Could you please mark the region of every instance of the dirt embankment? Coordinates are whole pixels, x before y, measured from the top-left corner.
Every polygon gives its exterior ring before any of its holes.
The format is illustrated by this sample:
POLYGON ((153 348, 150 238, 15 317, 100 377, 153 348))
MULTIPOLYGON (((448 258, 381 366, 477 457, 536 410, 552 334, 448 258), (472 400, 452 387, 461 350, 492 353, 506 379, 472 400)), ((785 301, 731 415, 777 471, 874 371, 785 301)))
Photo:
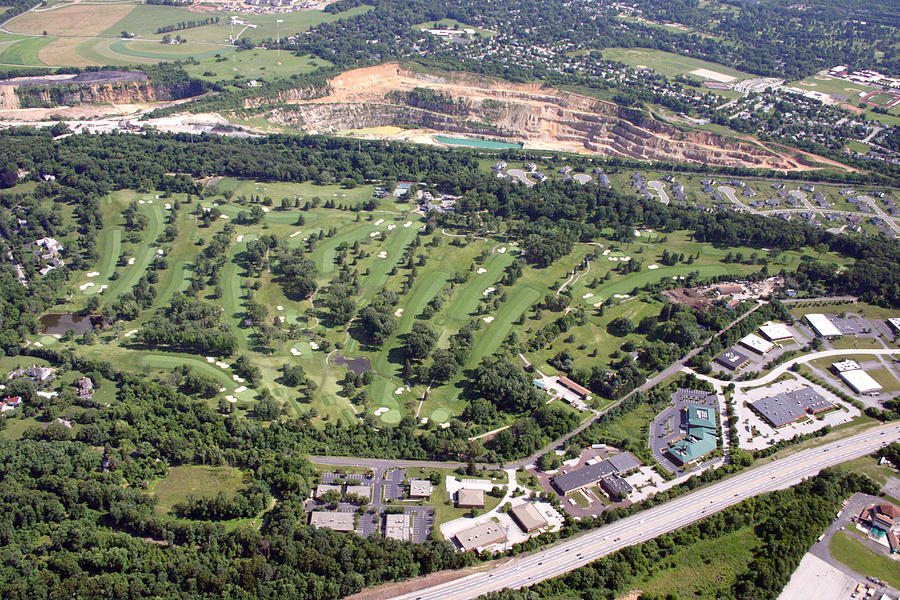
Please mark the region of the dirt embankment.
MULTIPOLYGON (((325 90, 290 90, 283 92, 276 101, 280 105, 265 114, 274 122, 304 131, 323 133, 388 126, 417 129, 429 133, 462 133, 523 142, 526 148, 559 149, 626 158, 789 170, 805 168, 792 157, 772 152, 763 146, 697 130, 683 130, 649 118, 636 119, 621 107, 589 97, 533 84, 517 84, 469 74, 449 72, 415 72, 393 63, 347 71, 330 80, 325 90), (430 95, 437 99, 431 107, 421 97, 430 95), (404 94, 416 94, 416 102, 404 101, 404 94), (452 102, 454 111, 442 110, 452 102)), ((264 101, 257 99, 253 105, 262 107, 264 101)))

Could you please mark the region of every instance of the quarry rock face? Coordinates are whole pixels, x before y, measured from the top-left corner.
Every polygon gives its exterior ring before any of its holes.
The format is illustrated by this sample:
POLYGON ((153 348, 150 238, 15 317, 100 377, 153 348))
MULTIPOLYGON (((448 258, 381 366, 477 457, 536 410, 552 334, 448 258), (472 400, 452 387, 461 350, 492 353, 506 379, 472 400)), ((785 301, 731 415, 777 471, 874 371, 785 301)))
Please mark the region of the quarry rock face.
MULTIPOLYGON (((794 159, 774 153, 761 145, 697 130, 683 130, 610 103, 581 95, 531 84, 518 84, 462 73, 413 71, 395 63, 347 71, 330 80, 324 89, 285 90, 278 95, 278 106, 265 113, 269 120, 307 132, 326 133, 376 127, 393 126, 442 132, 482 135, 497 139, 523 141, 526 147, 558 148, 625 158, 790 170, 800 166, 794 159), (444 101, 433 106, 404 99, 404 94, 422 90, 437 93, 444 101), (451 101, 454 109, 450 115, 445 106, 451 101)), ((264 106, 264 99, 253 99, 252 106, 264 106)))

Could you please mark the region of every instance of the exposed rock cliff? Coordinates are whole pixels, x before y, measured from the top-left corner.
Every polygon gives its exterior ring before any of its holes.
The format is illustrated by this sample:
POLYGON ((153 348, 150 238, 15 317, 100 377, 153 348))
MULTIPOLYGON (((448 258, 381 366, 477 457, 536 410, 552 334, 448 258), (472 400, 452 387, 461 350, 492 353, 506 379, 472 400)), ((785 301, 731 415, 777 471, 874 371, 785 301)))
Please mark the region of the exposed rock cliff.
MULTIPOLYGON (((326 90, 287 90, 268 103, 280 105, 267 113, 268 119, 306 131, 323 133, 386 126, 423 129, 438 132, 468 133, 523 141, 526 146, 580 150, 612 156, 657 160, 785 169, 793 169, 799 166, 795 161, 774 153, 759 145, 697 130, 685 131, 648 118, 634 122, 634 114, 613 104, 589 97, 535 85, 521 85, 468 74, 445 72, 421 73, 405 69, 395 63, 345 72, 330 81, 326 90), (438 91, 443 102, 423 107, 420 92, 415 106, 404 102, 404 94, 399 92, 424 89, 438 91), (453 115, 440 112, 448 97, 456 102, 453 115), (469 114, 459 114, 459 106, 465 106, 469 114)), ((253 106, 265 106, 265 100, 254 99, 253 106)))

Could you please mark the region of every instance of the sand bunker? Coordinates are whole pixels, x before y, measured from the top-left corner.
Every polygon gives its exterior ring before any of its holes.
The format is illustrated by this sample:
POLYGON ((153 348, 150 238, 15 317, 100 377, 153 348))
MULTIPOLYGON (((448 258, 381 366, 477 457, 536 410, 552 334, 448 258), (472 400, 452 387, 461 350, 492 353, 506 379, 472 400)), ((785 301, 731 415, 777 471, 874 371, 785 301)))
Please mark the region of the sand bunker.
POLYGON ((290 348, 290 353, 295 356, 299 356, 303 353, 301 351, 295 348, 290 348))
POLYGON ((288 237, 293 238, 302 234, 302 231, 299 230, 294 232, 288 237))
POLYGON ((88 282, 79 286, 80 291, 84 291, 89 288, 94 286, 95 284, 92 282, 88 282))
POLYGON ((494 317, 492 316, 486 316, 488 317, 484 317, 483 320, 486 323, 491 323, 494 319, 494 317))

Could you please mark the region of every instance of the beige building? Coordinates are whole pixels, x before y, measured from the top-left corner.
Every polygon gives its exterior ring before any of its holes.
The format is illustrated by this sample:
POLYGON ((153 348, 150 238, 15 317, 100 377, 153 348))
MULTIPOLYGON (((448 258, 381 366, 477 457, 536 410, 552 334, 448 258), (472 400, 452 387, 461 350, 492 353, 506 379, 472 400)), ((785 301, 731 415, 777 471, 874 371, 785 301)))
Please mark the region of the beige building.
POLYGON ((336 531, 347 532, 355 530, 355 514, 350 512, 318 511, 311 512, 310 524, 317 529, 324 528, 328 528, 336 531))
POLYGON ((482 551, 492 549, 499 544, 505 543, 507 539, 506 534, 499 524, 493 521, 492 521, 458 532, 455 537, 462 549, 466 551, 482 551))

